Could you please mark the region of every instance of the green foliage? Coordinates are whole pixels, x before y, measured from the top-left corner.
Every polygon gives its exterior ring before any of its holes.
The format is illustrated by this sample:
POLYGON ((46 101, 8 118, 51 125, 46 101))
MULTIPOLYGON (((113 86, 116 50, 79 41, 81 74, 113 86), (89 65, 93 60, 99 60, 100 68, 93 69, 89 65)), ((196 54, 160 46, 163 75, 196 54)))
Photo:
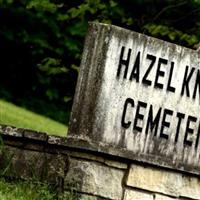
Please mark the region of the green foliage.
MULTIPOLYGON (((153 0, 128 0, 124 1, 116 0, 76 0, 72 1, 56 0, 0 0, 0 45, 1 64, 5 72, 0 74, 0 95, 9 100, 17 104, 27 106, 33 110, 38 108, 34 100, 32 104, 24 103, 28 97, 35 99, 39 99, 50 104, 59 105, 58 110, 64 110, 69 113, 74 93, 84 39, 88 26, 88 21, 94 21, 113 24, 137 31, 175 43, 192 48, 196 46, 200 39, 200 0, 180 0, 176 1, 168 0, 163 1, 153 0)), ((65 120, 55 114, 54 118, 63 123, 65 120)), ((40 110, 42 114, 47 114, 48 112, 40 110)))
POLYGON ((191 47, 198 43, 198 38, 195 34, 191 34, 191 35, 175 29, 176 28, 166 26, 164 25, 160 25, 152 23, 151 23, 144 25, 144 29, 145 29, 154 36, 159 38, 166 37, 169 41, 174 42, 180 40, 186 44, 191 47))
POLYGON ((197 43, 199 42, 200 37, 199 32, 200 28, 199 24, 200 14, 199 1, 186 1, 180 0, 178 1, 166 1, 166 5, 161 7, 163 8, 158 12, 157 10, 157 14, 154 14, 154 16, 151 20, 147 20, 143 26, 143 31, 153 36, 167 40, 171 42, 186 46, 191 48, 195 48, 197 43))

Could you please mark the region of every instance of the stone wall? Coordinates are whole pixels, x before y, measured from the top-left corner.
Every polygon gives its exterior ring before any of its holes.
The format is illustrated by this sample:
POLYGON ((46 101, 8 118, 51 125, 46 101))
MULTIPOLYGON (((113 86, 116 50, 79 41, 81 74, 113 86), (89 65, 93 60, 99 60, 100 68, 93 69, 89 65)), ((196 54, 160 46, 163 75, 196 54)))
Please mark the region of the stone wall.
POLYGON ((5 176, 24 179, 37 179, 51 183, 56 184, 61 191, 75 190, 80 197, 79 199, 85 199, 134 200, 173 200, 200 199, 200 178, 197 174, 185 173, 181 171, 164 168, 143 163, 120 158, 116 156, 111 156, 107 154, 100 153, 93 151, 87 151, 80 148, 74 148, 68 145, 65 138, 54 136, 48 136, 47 134, 8 126, 0 126, 0 130, 4 144, 0 151, 0 160, 1 172, 5 176))

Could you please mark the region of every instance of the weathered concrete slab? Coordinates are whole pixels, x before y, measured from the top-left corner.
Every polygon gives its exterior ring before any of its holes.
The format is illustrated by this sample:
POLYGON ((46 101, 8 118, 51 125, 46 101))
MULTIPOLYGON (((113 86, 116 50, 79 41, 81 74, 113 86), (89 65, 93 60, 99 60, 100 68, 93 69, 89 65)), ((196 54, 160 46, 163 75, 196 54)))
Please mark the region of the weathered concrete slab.
POLYGON ((68 145, 106 153, 131 159, 199 174, 200 170, 200 119, 199 115, 200 111, 200 56, 196 51, 179 46, 114 26, 91 23, 86 40, 76 92, 73 108, 68 136, 68 145))
POLYGON ((155 196, 155 200, 179 200, 176 198, 177 199, 169 197, 163 195, 157 194, 155 196))
POLYGON ((133 199, 138 200, 154 200, 154 198, 153 194, 150 194, 134 190, 131 190, 127 189, 126 191, 125 189, 124 200, 135 200, 133 199))
POLYGON ((146 167, 139 165, 132 165, 129 171, 126 184, 131 187, 142 189, 149 191, 156 192, 164 194, 173 196, 174 197, 178 197, 181 195, 183 183, 185 183, 182 178, 182 174, 177 172, 175 173, 165 170, 158 169, 151 167, 146 167))
MULTIPOLYGON (((155 192, 173 197, 179 197, 195 199, 200 199, 200 179, 194 176, 183 175, 183 174, 179 172, 175 172, 168 170, 155 167, 146 166, 146 167, 139 165, 134 164, 130 167, 126 182, 125 184, 130 187, 141 189, 148 191, 155 192)), ((169 199, 164 197, 163 197, 163 199, 169 199)))
POLYGON ((71 157, 70 161, 70 165, 69 170, 65 178, 65 185, 66 189, 73 189, 78 191, 95 195, 105 198, 116 200, 121 200, 122 198, 123 190, 122 186, 122 182, 124 175, 124 171, 110 167, 105 166, 94 162, 90 162, 82 160, 72 159, 71 157))

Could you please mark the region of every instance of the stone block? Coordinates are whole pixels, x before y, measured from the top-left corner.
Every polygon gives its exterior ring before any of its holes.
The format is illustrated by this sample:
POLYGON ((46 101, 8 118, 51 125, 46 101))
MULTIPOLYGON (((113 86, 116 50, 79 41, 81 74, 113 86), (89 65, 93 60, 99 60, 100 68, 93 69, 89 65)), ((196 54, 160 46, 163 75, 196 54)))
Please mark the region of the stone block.
POLYGON ((95 196, 83 194, 81 195, 80 195, 79 199, 82 200, 107 200, 109 199, 98 197, 99 196, 95 196))
POLYGON ((68 151, 68 154, 73 157, 78 158, 83 158, 84 159, 91 160, 99 162, 104 163, 104 160, 106 160, 102 157, 94 155, 88 153, 80 152, 72 151, 68 151))
POLYGON ((121 169, 127 169, 128 165, 127 167, 127 164, 120 162, 112 160, 109 160, 105 159, 105 164, 109 166, 121 169))
POLYGON ((8 145, 18 147, 23 147, 24 145, 24 141, 23 140, 16 137, 17 138, 9 137, 11 136, 7 137, 7 135, 5 139, 3 135, 2 139, 3 137, 3 141, 4 145, 8 145))
POLYGON ((69 155, 73 157, 80 158, 82 158, 95 161, 99 162, 104 163, 109 166, 116 168, 123 169, 127 169, 127 164, 113 160, 110 160, 101 156, 99 156, 87 153, 79 152, 72 151, 68 151, 69 155))
POLYGON ((155 194, 155 196, 154 200, 179 200, 176 198, 174 198, 163 195, 159 194, 155 194))
POLYGON ((66 144, 67 138, 63 137, 56 136, 52 135, 49 135, 48 138, 48 144, 53 145, 61 145, 65 146, 66 144))
POLYGON ((19 148, 10 147, 6 147, 5 152, 3 156, 2 162, 3 162, 1 166, 2 166, 1 170, 3 171, 4 175, 17 178, 28 179, 36 178, 40 180, 42 179, 45 173, 45 153, 33 151, 19 149, 19 148))
POLYGON ((98 163, 83 160, 73 159, 71 157, 70 161, 70 165, 69 170, 65 178, 65 189, 73 188, 79 192, 87 193, 95 195, 98 195, 99 197, 111 199, 116 200, 121 200, 122 196, 122 181, 124 174, 123 170, 110 168, 106 166, 104 166, 98 163))
POLYGON ((151 166, 146 167, 133 164, 135 165, 132 165, 129 171, 126 184, 129 186, 147 190, 149 191, 162 193, 173 197, 182 197, 187 198, 200 199, 200 178, 192 175, 184 175, 178 172, 173 172, 173 171, 160 168, 150 167, 151 166))
POLYGON ((185 175, 183 176, 182 187, 180 189, 180 193, 182 197, 192 198, 196 199, 200 199, 200 178, 195 177, 191 176, 185 175))
POLYGON ((62 180, 64 180, 65 175, 68 170, 69 166, 69 160, 67 156, 66 155, 56 154, 46 154, 46 169, 47 175, 46 179, 49 181, 47 182, 58 183, 61 187, 62 183, 63 185, 62 180))
POLYGON ((62 182, 64 179, 65 174, 68 169, 68 159, 66 155, 65 156, 58 154, 49 154, 47 153, 21 149, 12 147, 6 147, 5 151, 6 153, 1 157, 0 162, 0 169, 4 174, 5 175, 12 177, 19 178, 27 180, 30 179, 34 179, 48 182, 57 184, 61 186, 62 182))
POLYGON ((83 194, 79 193, 76 191, 65 191, 60 195, 61 199, 66 200, 73 200, 71 199, 78 200, 108 200, 107 198, 103 198, 98 196, 95 196, 91 194, 83 194))
POLYGON ((23 129, 10 126, 3 126, 2 130, 2 134, 4 135, 16 137, 22 137, 23 135, 23 129))
POLYGON ((33 142, 31 142, 27 141, 23 143, 23 148, 29 150, 33 150, 37 151, 44 152, 45 145, 41 143, 33 142))
POLYGON ((147 193, 134 190, 125 189, 127 190, 125 190, 124 199, 122 200, 154 200, 153 195, 154 194, 149 194, 147 193))
POLYGON ((42 132, 40 132, 29 130, 24 130, 24 137, 28 139, 34 140, 39 142, 43 142, 47 141, 47 134, 42 132))
POLYGON ((134 164, 132 165, 131 165, 127 179, 127 185, 133 187, 143 189, 154 192, 157 192, 177 197, 178 196, 179 196, 181 192, 182 182, 182 175, 179 173, 177 173, 159 168, 149 167, 151 166, 146 167, 134 164))
POLYGON ((23 146, 23 138, 22 140, 23 134, 23 129, 10 126, 5 125, 1 125, 0 127, 0 131, 2 139, 3 139, 3 143, 11 146, 15 146, 18 147, 23 146))

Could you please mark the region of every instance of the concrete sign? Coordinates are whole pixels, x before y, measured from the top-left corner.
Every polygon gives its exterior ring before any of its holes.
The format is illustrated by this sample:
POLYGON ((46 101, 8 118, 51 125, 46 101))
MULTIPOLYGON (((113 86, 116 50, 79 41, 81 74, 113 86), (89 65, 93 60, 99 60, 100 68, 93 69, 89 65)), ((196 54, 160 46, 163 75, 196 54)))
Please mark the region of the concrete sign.
POLYGON ((200 58, 196 51, 150 37, 114 26, 91 23, 85 45, 71 119, 68 140, 71 145, 80 146, 85 148, 126 158, 196 173, 200 173, 200 64, 200 58))

